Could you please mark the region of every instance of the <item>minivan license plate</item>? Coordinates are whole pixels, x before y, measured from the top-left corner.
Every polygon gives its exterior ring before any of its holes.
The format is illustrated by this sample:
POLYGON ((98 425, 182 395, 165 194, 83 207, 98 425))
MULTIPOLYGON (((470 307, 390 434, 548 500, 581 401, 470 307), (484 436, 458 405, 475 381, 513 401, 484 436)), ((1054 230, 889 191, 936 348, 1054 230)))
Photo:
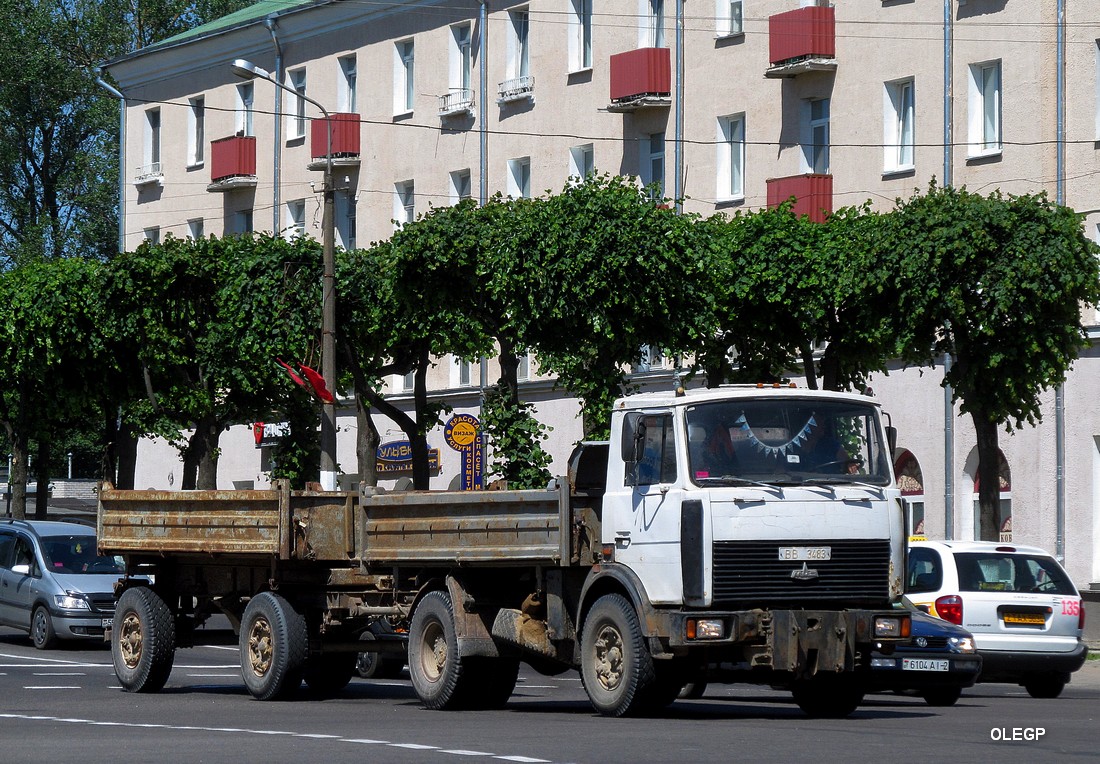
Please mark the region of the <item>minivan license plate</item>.
POLYGON ((826 561, 831 559, 831 547, 780 547, 778 551, 780 560, 789 561, 826 561))
POLYGON ((949 660, 943 660, 921 659, 911 658, 903 658, 902 666, 903 670, 918 671, 928 671, 947 672, 949 669, 949 660))
POLYGON ((101 625, 104 629, 113 627, 113 618, 103 618, 101 622, 101 625))

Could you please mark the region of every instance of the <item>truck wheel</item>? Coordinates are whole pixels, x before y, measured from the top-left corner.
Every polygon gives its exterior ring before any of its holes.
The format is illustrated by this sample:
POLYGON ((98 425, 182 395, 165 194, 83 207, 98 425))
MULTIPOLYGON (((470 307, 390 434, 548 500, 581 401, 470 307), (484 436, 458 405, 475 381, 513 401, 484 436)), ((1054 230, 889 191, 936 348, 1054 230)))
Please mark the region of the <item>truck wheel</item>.
POLYGON ((634 608, 626 598, 619 594, 609 594, 598 599, 585 619, 582 635, 581 652, 583 683, 592 705, 601 715, 617 717, 643 710, 656 678, 652 659, 646 646, 634 608))
POLYGON ((447 710, 459 708, 464 702, 466 682, 464 674, 465 668, 459 657, 451 598, 447 592, 438 590, 427 593, 417 607, 410 622, 408 652, 409 671, 413 687, 419 699, 426 708, 434 710, 447 710))
POLYGON ((40 605, 34 611, 31 624, 31 637, 34 647, 40 650, 49 649, 55 646, 57 642, 57 637, 52 623, 52 619, 46 608, 40 605))
POLYGON ((301 684, 308 654, 308 632, 305 620, 284 598, 271 592, 264 592, 252 598, 245 610, 242 620, 239 640, 243 678, 249 692, 258 700, 283 699, 295 692, 301 684))
POLYGON ((796 703, 804 713, 813 718, 847 718, 863 702, 864 690, 850 678, 825 676, 813 679, 797 682, 792 688, 792 694, 796 703))
POLYGON ((1039 699, 1049 699, 1056 698, 1061 694, 1066 684, 1066 680, 1060 675, 1056 674, 1051 676, 1035 677, 1031 677, 1023 683, 1026 690, 1031 697, 1039 699))
POLYGON ((124 690, 131 692, 156 692, 164 687, 173 667, 175 647, 175 624, 173 614, 165 601, 149 587, 135 587, 126 590, 117 602, 111 634, 112 657, 116 675, 124 690))
POLYGON ((313 656, 307 660, 304 671, 304 679, 310 690, 316 694, 326 696, 336 694, 346 687, 355 671, 357 654, 349 652, 335 652, 313 656))
POLYGON ((943 688, 936 688, 923 691, 921 695, 928 705, 936 707, 948 707, 953 705, 960 699, 962 692, 962 688, 958 687, 947 687, 943 688))

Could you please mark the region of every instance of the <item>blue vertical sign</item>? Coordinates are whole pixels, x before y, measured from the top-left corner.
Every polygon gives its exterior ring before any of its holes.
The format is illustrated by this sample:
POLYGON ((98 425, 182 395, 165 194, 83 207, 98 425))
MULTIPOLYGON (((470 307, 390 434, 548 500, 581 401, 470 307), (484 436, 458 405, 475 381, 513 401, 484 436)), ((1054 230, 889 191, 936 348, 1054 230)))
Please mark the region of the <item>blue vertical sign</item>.
POLYGON ((445 424, 444 433, 445 441, 449 447, 459 452, 461 456, 461 490, 478 490, 482 489, 483 454, 479 434, 480 424, 477 418, 469 414, 456 414, 445 424))

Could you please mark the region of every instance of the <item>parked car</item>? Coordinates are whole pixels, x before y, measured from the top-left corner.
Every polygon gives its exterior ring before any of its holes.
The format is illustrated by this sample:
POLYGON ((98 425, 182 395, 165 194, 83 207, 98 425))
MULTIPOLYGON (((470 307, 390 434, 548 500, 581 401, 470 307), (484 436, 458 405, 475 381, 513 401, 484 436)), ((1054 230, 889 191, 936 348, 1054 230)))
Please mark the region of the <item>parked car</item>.
POLYGON ((1085 616, 1081 596, 1064 569, 1052 556, 1040 548, 993 542, 948 541, 915 541, 910 543, 907 577, 908 598, 920 609, 969 630, 984 661, 979 682, 1010 682, 1022 684, 1030 695, 1037 698, 1057 698, 1072 675, 1087 659, 1087 647, 1082 638, 1085 616))
POLYGON ((889 652, 876 650, 869 657, 869 672, 866 676, 867 691, 884 691, 909 692, 919 695, 931 706, 949 706, 957 702, 963 690, 974 685, 982 669, 982 657, 977 653, 972 635, 960 626, 929 615, 913 606, 911 634, 910 639, 889 652))
POLYGON ((103 639, 105 629, 111 625, 116 601, 113 586, 123 573, 123 559, 119 557, 97 555, 95 529, 73 522, 0 520, 0 624, 28 632, 35 647, 41 649, 54 647, 59 639, 103 639))

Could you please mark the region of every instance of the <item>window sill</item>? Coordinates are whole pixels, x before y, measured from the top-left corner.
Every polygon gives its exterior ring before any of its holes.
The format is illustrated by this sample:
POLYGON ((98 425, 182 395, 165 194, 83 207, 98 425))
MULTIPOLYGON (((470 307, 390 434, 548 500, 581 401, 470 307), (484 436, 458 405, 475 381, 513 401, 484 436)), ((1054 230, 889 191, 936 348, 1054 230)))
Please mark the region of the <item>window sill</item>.
POLYGON ((203 169, 205 165, 205 161, 201 161, 194 163, 190 163, 186 165, 185 169, 189 172, 203 169))
POLYGON ((745 198, 742 194, 738 196, 732 196, 718 199, 715 203, 715 208, 718 209, 742 206, 745 202, 745 198))
POLYGON ((392 117, 394 120, 405 119, 410 117, 414 115, 414 110, 411 109, 407 110, 393 113, 392 117))
POLYGON ((727 41, 739 39, 744 39, 745 35, 744 31, 737 31, 739 32, 716 33, 714 39, 717 41, 727 41))
POLYGON ((915 166, 913 165, 890 168, 884 168, 881 175, 882 179, 886 180, 899 177, 912 176, 915 172, 915 166))
POLYGON ((288 136, 286 140, 286 145, 289 146, 296 145, 300 145, 304 144, 306 138, 305 134, 296 135, 288 136))
POLYGON ((588 66, 575 69, 571 69, 567 72, 567 76, 572 77, 581 75, 590 74, 594 71, 592 66, 588 66))
POLYGON ((998 149, 973 151, 968 152, 967 161, 976 161, 993 159, 1002 157, 1003 148, 996 148, 998 149))

